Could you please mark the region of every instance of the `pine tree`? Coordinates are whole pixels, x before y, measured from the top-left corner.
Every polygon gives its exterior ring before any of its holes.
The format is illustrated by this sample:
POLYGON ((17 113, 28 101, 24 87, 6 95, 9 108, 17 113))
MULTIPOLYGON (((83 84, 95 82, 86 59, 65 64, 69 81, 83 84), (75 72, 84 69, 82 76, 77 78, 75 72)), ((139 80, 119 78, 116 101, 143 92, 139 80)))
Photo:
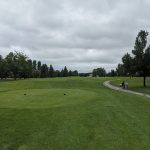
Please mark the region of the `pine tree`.
POLYGON ((49 72, 49 77, 54 77, 54 70, 52 65, 50 65, 49 72))
POLYGON ((41 70, 41 61, 38 61, 37 68, 39 70, 41 70))
POLYGON ((68 75, 68 71, 66 65, 64 68, 63 77, 67 77, 68 75))

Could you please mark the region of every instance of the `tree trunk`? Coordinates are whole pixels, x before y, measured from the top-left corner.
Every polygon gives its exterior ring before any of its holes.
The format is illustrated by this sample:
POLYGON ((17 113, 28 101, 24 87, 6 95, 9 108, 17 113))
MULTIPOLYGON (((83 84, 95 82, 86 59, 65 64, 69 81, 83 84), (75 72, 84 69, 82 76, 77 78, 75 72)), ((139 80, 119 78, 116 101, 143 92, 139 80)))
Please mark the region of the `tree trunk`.
POLYGON ((146 86, 146 76, 144 76, 144 82, 143 83, 145 88, 146 86))

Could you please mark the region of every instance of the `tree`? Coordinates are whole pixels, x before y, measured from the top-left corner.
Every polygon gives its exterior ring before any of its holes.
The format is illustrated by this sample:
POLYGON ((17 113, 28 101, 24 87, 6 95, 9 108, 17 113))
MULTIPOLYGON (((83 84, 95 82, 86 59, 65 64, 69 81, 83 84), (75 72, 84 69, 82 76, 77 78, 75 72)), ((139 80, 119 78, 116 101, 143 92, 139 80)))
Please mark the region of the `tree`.
POLYGON ((106 72, 104 68, 96 68, 98 69, 94 69, 93 72, 93 76, 96 77, 97 76, 102 77, 106 76, 106 72))
MULTIPOLYGON (((41 76, 41 71, 39 70, 32 70, 32 74, 34 78, 37 78, 41 76)), ((46 76, 42 74, 44 78, 45 76, 46 78, 46 76)))
POLYGON ((18 66, 18 77, 23 78, 24 78, 24 79, 28 77, 30 72, 32 71, 30 67, 27 59, 29 58, 24 54, 20 52, 15 52, 16 59, 18 66))
POLYGON ((32 60, 30 58, 28 61, 27 59, 28 65, 28 78, 32 77, 32 60))
POLYGON ((95 77, 97 76, 97 69, 93 69, 93 73, 92 71, 93 77, 95 77))
POLYGON ((72 72, 72 76, 78 76, 78 71, 76 70, 72 72))
POLYGON ((125 69, 123 64, 118 64, 117 68, 116 69, 117 76, 124 76, 125 74, 125 69))
POLYGON ((91 73, 79 73, 79 76, 82 77, 89 77, 91 73))
POLYGON ((63 68, 60 72, 60 77, 64 77, 64 70, 63 68))
POLYGON ((72 71, 70 70, 69 69, 68 76, 72 76, 72 71))
POLYGON ((36 70, 37 68, 36 60, 33 60, 33 70, 36 70))
POLYGON ((13 76, 16 81, 16 79, 17 77, 22 78, 22 77, 24 78, 28 77, 29 73, 30 71, 31 73, 27 59, 28 57, 24 54, 20 52, 15 52, 17 51, 13 52, 15 53, 11 52, 7 55, 5 59, 6 63, 6 66, 5 66, 8 70, 7 69, 7 74, 8 72, 10 77, 13 76))
POLYGON ((139 73, 142 77, 143 75, 143 80, 144 78, 143 83, 144 87, 146 87, 146 78, 148 75, 149 71, 149 67, 150 63, 148 59, 150 54, 149 51, 150 47, 149 45, 146 49, 147 41, 147 37, 149 33, 146 31, 141 30, 138 34, 136 38, 134 49, 133 48, 132 52, 134 56, 133 60, 135 65, 135 71, 139 73))
POLYGON ((149 76, 150 72, 150 44, 145 51, 144 58, 145 70, 147 70, 147 73, 149 76))
POLYGON ((68 72, 68 70, 66 66, 61 71, 57 70, 55 71, 52 65, 51 64, 49 69, 46 64, 43 64, 41 67, 41 60, 40 62, 39 60, 37 64, 36 62, 38 61, 35 60, 32 61, 32 60, 27 57, 24 53, 15 51, 16 52, 10 52, 3 60, 3 58, 0 54, 0 77, 1 79, 6 78, 8 77, 13 78, 16 80, 18 78, 23 78, 36 77, 34 78, 40 77, 44 77, 42 78, 49 77, 61 77, 74 76, 78 76, 78 72, 77 70, 68 72))
POLYGON ((38 61, 37 68, 39 70, 41 70, 41 61, 38 61))
POLYGON ((54 70, 52 65, 50 65, 49 72, 49 77, 54 77, 54 70))
POLYGON ((43 64, 41 67, 41 77, 43 78, 48 76, 48 68, 46 64, 43 64))
POLYGON ((60 72, 61 71, 58 70, 54 71, 54 77, 60 77, 60 72))
POLYGON ((66 66, 65 65, 63 72, 63 77, 67 77, 68 75, 68 71, 66 66))
POLYGON ((7 73, 8 69, 6 61, 2 58, 2 55, 0 58, 0 78, 2 79, 7 77, 7 73))
POLYGON ((131 54, 126 53, 122 58, 122 59, 124 70, 125 75, 130 75, 131 76, 133 72, 133 66, 132 68, 133 64, 133 58, 129 55, 131 54))
POLYGON ((115 70, 112 69, 110 73, 110 76, 114 77, 116 74, 115 70))
POLYGON ((0 55, 0 62, 3 58, 2 55, 0 55))
POLYGON ((12 52, 10 52, 6 57, 5 59, 7 63, 8 67, 9 74, 11 74, 12 73, 15 80, 16 80, 18 73, 19 69, 19 65, 18 64, 16 55, 12 52))

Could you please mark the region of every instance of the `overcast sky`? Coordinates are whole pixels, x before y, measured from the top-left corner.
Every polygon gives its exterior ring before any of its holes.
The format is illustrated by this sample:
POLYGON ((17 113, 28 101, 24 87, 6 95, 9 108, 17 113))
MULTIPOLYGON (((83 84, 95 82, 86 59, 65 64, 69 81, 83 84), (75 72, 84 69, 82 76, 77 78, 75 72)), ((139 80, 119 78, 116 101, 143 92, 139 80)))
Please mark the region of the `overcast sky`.
POLYGON ((56 69, 60 69, 66 65, 69 69, 78 70, 81 72, 87 72, 92 71, 93 68, 101 67, 105 67, 107 71, 114 69, 121 60, 122 55, 126 52, 131 52, 134 45, 135 39, 136 36, 141 29, 146 30, 150 32, 150 0, 0 0, 0 54, 5 55, 14 50, 21 51, 28 55, 30 58, 43 61, 41 63, 53 64, 56 69))

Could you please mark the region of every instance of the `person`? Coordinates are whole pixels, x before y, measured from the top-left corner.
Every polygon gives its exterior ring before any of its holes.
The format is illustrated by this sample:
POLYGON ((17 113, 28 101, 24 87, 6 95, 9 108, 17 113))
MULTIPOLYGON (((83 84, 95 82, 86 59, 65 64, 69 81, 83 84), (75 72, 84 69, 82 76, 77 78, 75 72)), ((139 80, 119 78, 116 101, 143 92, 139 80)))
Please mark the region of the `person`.
POLYGON ((122 87, 125 88, 125 82, 123 80, 122 85, 122 87))
POLYGON ((128 82, 125 82, 124 85, 125 85, 125 89, 128 89, 128 82))

